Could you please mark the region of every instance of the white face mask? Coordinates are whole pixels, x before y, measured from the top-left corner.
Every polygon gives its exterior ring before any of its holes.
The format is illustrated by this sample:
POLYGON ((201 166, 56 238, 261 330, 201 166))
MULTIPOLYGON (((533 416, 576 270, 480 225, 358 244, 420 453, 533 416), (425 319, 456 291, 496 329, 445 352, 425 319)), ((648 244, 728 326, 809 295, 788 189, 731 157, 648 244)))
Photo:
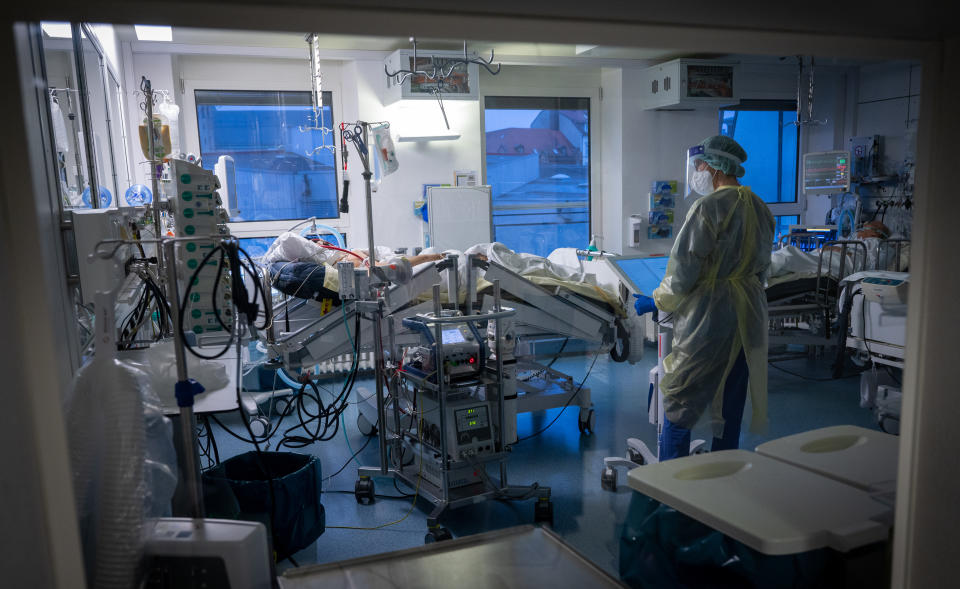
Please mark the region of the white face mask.
POLYGON ((691 184, 690 188, 694 191, 703 196, 710 194, 714 191, 713 181, 713 177, 708 168, 694 172, 691 177, 691 184))

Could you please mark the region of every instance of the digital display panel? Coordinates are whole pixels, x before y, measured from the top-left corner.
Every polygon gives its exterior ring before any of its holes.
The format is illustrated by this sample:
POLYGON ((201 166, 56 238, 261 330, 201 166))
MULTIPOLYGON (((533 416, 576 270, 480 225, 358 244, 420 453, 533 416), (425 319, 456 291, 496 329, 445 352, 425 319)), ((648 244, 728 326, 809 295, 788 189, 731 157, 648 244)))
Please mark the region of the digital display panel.
POLYGON ((804 155, 803 164, 803 187, 805 192, 844 192, 849 190, 851 178, 851 162, 850 153, 846 151, 833 151, 818 153, 809 153, 804 155))
POLYGON ((487 413, 487 408, 484 406, 480 406, 456 411, 457 427, 458 432, 466 431, 483 428, 486 428, 489 424, 487 413))
POLYGON ((632 282, 635 291, 648 296, 652 295, 653 290, 657 288, 666 272, 667 263, 670 259, 666 256, 659 257, 621 258, 612 260, 622 274, 632 282))
POLYGON ((446 345, 449 344, 463 343, 466 341, 463 335, 459 329, 453 329, 449 330, 442 330, 442 344, 446 345))

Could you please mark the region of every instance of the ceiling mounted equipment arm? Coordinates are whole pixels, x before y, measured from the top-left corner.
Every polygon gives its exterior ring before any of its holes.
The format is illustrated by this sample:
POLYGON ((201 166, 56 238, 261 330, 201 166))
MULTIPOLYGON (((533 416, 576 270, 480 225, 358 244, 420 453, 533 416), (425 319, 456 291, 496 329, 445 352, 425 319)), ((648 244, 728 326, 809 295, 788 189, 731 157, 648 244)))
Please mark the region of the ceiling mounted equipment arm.
POLYGON ((299 125, 299 132, 321 131, 321 144, 310 151, 305 152, 308 157, 324 150, 336 152, 336 145, 327 142, 328 135, 334 134, 334 129, 325 125, 323 114, 324 105, 323 100, 322 75, 320 68, 320 57, 319 34, 310 32, 305 39, 309 47, 310 83, 313 118, 312 125, 308 126, 299 125))
POLYGON ((814 105, 814 80, 815 58, 811 56, 809 69, 807 74, 808 82, 806 98, 806 117, 804 117, 803 100, 803 87, 804 59, 802 55, 797 55, 798 65, 797 90, 797 120, 789 123, 798 127, 805 125, 823 125, 827 123, 827 119, 820 120, 814 119, 813 115, 814 105))

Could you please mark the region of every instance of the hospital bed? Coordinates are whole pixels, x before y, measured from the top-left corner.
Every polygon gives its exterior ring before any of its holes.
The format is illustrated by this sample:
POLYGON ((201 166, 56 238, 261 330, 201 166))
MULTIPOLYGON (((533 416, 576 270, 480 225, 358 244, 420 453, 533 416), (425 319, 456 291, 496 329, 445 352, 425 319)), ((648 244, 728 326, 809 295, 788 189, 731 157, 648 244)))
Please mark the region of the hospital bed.
MULTIPOLYGON (((492 283, 499 283, 505 304, 516 311, 507 329, 513 342, 518 394, 517 413, 530 412, 571 405, 580 408, 578 424, 581 431, 593 430, 594 422, 590 389, 577 384, 573 378, 535 360, 538 345, 547 342, 554 344, 567 340, 580 340, 597 347, 599 353, 611 352, 616 361, 637 360, 642 353, 642 327, 635 336, 630 331, 638 323, 626 319, 626 291, 620 288, 592 298, 584 295, 594 289, 570 288, 563 281, 523 275, 494 260, 469 255, 462 266, 458 255, 449 255, 445 259, 416 266, 408 283, 390 285, 383 292, 383 310, 388 338, 399 350, 417 345, 420 336, 403 326, 403 319, 431 311, 432 305, 427 296, 435 284, 445 285, 447 293, 459 293, 456 307, 466 315, 489 311, 493 306, 492 283), (641 344, 632 346, 633 354, 624 354, 634 336, 641 344)), ((300 299, 287 299, 274 307, 275 326, 263 336, 269 356, 278 359, 288 369, 311 369, 350 364, 346 360, 352 352, 351 338, 360 337, 360 348, 368 354, 372 347, 372 322, 362 320, 359 334, 348 333, 358 313, 357 303, 346 301, 341 306, 300 299)), ((374 399, 368 399, 369 411, 360 410, 367 423, 358 422, 362 430, 371 431, 374 399)))
POLYGON ((861 240, 829 241, 816 234, 784 235, 773 254, 766 292, 768 302, 770 355, 777 360, 797 354, 787 351, 787 345, 800 345, 816 353, 827 347, 844 346, 845 333, 836 333, 843 287, 849 276, 864 271, 885 271, 902 272, 909 268, 910 241, 905 239, 885 239, 868 238, 861 240))
POLYGON ((818 351, 837 344, 835 327, 841 280, 848 275, 864 269, 867 263, 867 247, 861 241, 815 241, 799 247, 781 239, 781 247, 773 252, 766 290, 769 322, 769 343, 772 357, 782 358, 791 355, 787 350, 788 345, 804 346, 807 350, 818 351), (820 246, 807 252, 802 248, 812 244, 820 246))

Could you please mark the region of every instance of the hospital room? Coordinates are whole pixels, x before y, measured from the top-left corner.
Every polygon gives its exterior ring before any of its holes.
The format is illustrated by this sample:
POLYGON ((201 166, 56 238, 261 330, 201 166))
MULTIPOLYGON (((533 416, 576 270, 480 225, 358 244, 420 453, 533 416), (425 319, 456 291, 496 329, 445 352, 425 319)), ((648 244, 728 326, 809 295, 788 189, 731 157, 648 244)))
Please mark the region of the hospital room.
POLYGON ((950 495, 942 476, 948 399, 943 335, 957 319, 947 300, 957 273, 933 269, 934 260, 949 263, 949 187, 932 167, 945 162, 948 86, 956 87, 956 42, 905 36, 885 44, 862 28, 846 37, 797 19, 778 37, 771 25, 753 43, 731 32, 664 27, 629 10, 619 26, 577 10, 556 21, 495 3, 474 14, 401 8, 370 16, 370 8, 249 4, 175 15, 126 8, 95 18, 22 8, 11 25, 7 64, 17 71, 6 111, 24 113, 9 132, 24 145, 4 166, 6 308, 27 309, 11 332, 34 334, 7 361, 27 367, 5 439, 24 441, 37 466, 12 466, 21 487, 3 494, 25 506, 11 526, 37 512, 45 523, 24 534, 46 562, 40 586, 269 588, 334 587, 814 587, 928 586, 951 569, 920 568, 916 547, 935 545, 936 516, 918 505, 950 495))

